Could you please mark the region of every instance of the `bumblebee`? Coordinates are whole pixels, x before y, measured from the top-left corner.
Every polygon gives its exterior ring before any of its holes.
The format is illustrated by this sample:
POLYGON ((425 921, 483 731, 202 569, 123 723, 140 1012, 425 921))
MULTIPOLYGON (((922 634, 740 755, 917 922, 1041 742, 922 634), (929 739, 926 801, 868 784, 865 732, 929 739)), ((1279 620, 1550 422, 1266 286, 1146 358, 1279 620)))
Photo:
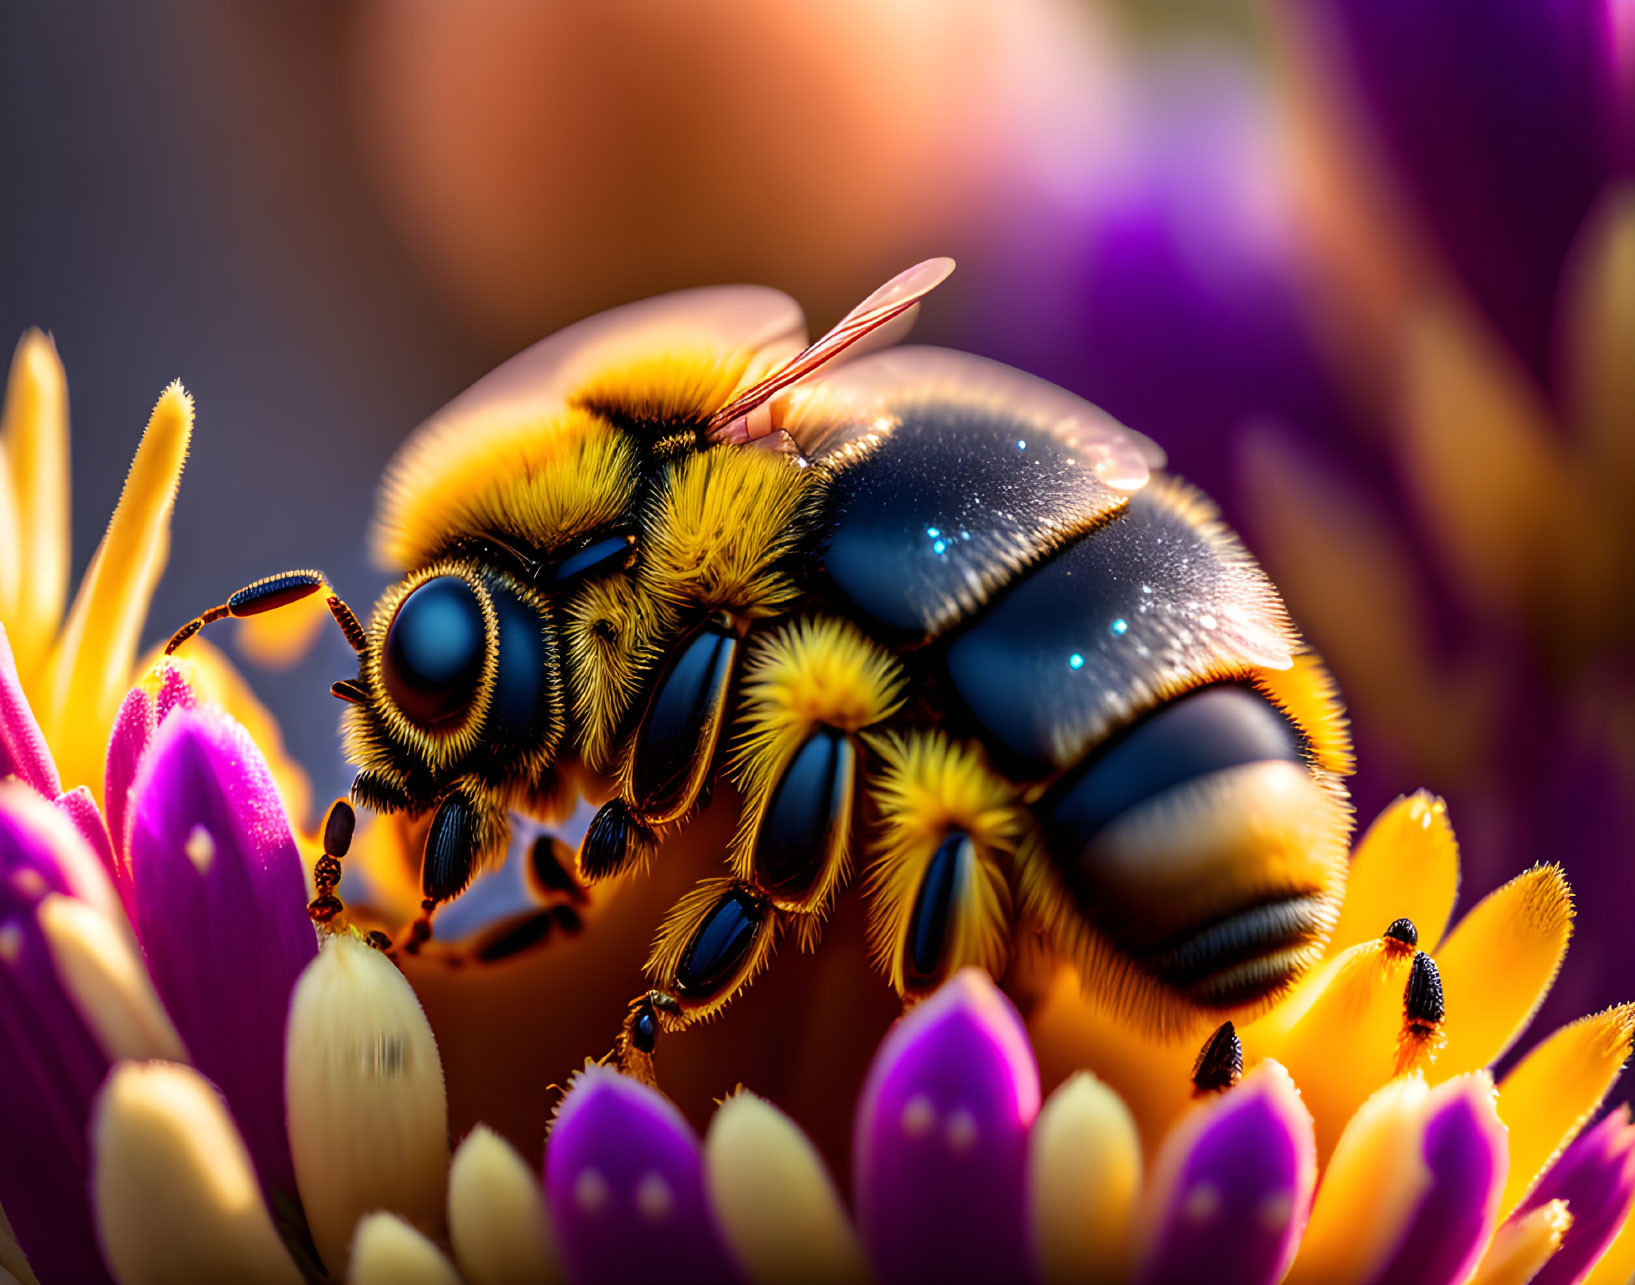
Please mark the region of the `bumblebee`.
MULTIPOLYGON (((908 1002, 965 964, 1002 976, 1015 948, 1034 935, 1077 964, 1087 988, 1158 1033, 1192 1032, 1266 1005, 1319 959, 1339 908, 1346 868, 1351 747, 1333 681, 1293 628, 1276 590, 1201 494, 1166 472, 1157 446, 1064 390, 983 358, 935 348, 890 346, 953 263, 936 259, 900 274, 810 346, 799 306, 780 292, 750 287, 692 290, 626 306, 573 326, 505 363, 420 428, 390 467, 377 520, 376 552, 401 575, 363 626, 331 592, 330 607, 359 656, 358 674, 336 683, 360 806, 425 817, 422 941, 433 913, 506 852, 513 813, 553 816, 577 794, 604 799, 575 856, 580 877, 593 883, 658 861, 724 773, 743 803, 722 871, 685 896, 659 927, 647 968, 667 1026, 712 1016, 766 968, 783 938, 813 949, 833 900, 856 879, 867 897, 872 957, 908 1002)), ((259 612, 329 587, 316 571, 261 580, 179 632, 177 644, 210 619, 259 612)))

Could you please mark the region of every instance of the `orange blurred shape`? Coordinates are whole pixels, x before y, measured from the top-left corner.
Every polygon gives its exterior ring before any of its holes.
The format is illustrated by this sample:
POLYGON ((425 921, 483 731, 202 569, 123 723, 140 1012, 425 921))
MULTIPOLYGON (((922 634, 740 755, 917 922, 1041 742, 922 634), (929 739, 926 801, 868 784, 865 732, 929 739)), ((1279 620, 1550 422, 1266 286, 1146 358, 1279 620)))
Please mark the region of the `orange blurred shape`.
POLYGON ((464 318, 492 338, 517 344, 611 304, 673 288, 744 279, 789 289, 824 324, 869 286, 922 257, 972 253, 1027 204, 1026 188, 1069 155, 1079 164, 1103 111, 1102 42, 1084 7, 1055 0, 839 0, 802 4, 739 0, 548 2, 511 0, 374 2, 359 9, 352 53, 366 143, 412 250, 464 318))

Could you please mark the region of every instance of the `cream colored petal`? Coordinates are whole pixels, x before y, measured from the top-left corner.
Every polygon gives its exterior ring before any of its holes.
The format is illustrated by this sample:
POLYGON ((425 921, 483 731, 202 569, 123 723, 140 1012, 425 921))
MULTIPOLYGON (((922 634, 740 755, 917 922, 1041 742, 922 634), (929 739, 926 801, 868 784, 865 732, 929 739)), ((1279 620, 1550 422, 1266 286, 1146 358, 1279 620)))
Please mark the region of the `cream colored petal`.
POLYGON ((1501 1223, 1470 1285, 1524 1285, 1533 1278, 1559 1247, 1573 1220, 1565 1201, 1558 1199, 1547 1202, 1517 1221, 1501 1223))
POLYGON ((1541 392, 1501 343, 1468 315, 1455 315, 1451 308, 1426 308, 1410 327, 1407 343, 1405 427, 1401 450, 1422 518, 1458 584, 1483 608, 1519 613, 1532 605, 1548 571, 1551 528, 1570 490, 1566 463, 1541 392))
POLYGON ((299 1285, 301 1278, 273 1227, 247 1151, 218 1092, 196 1072, 173 1063, 126 1063, 115 1066, 99 1095, 93 1113, 93 1203, 104 1256, 123 1285, 161 1285, 186 1280, 264 1282, 268 1285, 299 1285))
POLYGON ((1635 480, 1635 362, 1629 358, 1635 351, 1635 184, 1608 187, 1583 224, 1564 286, 1568 392, 1575 422, 1584 443, 1592 476, 1603 478, 1611 491, 1626 494, 1635 480))
POLYGON ((1134 1119, 1121 1098, 1087 1071, 1067 1079, 1044 1104, 1030 1133, 1030 1177, 1034 1248, 1041 1276, 1048 1284, 1123 1279, 1129 1272, 1136 1198, 1141 1188, 1143 1154, 1134 1119))
POLYGON ((20 574, 10 612, 4 619, 21 673, 31 676, 44 659, 61 620, 66 599, 70 553, 68 413, 66 379, 53 342, 33 328, 24 334, 15 351, 6 392, 3 435, 15 508, 20 574))
POLYGON ((5 1273, 0 1282, 17 1281, 21 1285, 39 1285, 37 1278, 33 1273, 12 1231, 3 1209, 0 1209, 0 1270, 5 1273))
POLYGON ((451 1248, 462 1275, 472 1285, 520 1285, 561 1281, 562 1275, 545 1209, 540 1181, 512 1146, 485 1126, 477 1125, 454 1153, 449 1177, 448 1216, 451 1248))
POLYGON ((167 559, 171 514, 192 431, 193 403, 179 383, 173 383, 161 394, 140 443, 116 509, 82 583, 52 657, 40 721, 57 758, 66 789, 85 784, 101 799, 103 755, 112 718, 133 674, 138 642, 153 592, 167 559))
POLYGON ((1571 891, 1559 866, 1541 865, 1527 871, 1491 893, 1462 918, 1437 952, 1447 1012, 1444 1028, 1447 1044, 1428 1074, 1433 1082, 1492 1063, 1515 1041, 1541 1003, 1561 965, 1571 933, 1573 913, 1571 891))
POLYGON ((348 933, 326 936, 317 957, 304 969, 292 996, 286 1044, 286 1089, 290 1140, 299 1191, 315 1244, 332 1277, 344 1275, 354 1227, 361 1216, 377 1209, 398 1213, 434 1236, 443 1232, 448 1161, 447 1112, 443 1073, 434 1037, 412 988, 385 955, 348 933))
POLYGON ((359 1222, 351 1249, 351 1265, 346 1278, 350 1285, 460 1285, 460 1278, 443 1254, 424 1234, 394 1214, 378 1212, 369 1215, 359 1222))
POLYGON ((1389 1232, 1400 1227, 1432 1179, 1421 1158, 1419 1139, 1422 1115, 1429 1091, 1421 1075, 1415 1073, 1389 1083, 1363 1103, 1345 1129, 1324 1172, 1305 1237, 1287 1280, 1290 1285, 1341 1285, 1368 1280, 1382 1256, 1393 1248, 1389 1232))
POLYGON ((1330 947, 1332 952, 1379 937, 1392 922, 1405 916, 1417 925, 1419 949, 1433 954, 1443 935, 1456 898, 1459 879, 1459 852, 1443 799, 1422 790, 1396 800, 1379 815, 1357 845, 1348 877, 1345 901, 1330 947))
POLYGON ((1635 1004, 1625 1004, 1581 1019, 1561 1028, 1527 1054, 1500 1083, 1499 1111, 1510 1131, 1511 1168, 1501 1203, 1501 1218, 1517 1206, 1558 1153, 1570 1143, 1603 1100, 1625 1064, 1635 1029, 1635 1004))
POLYGON ((50 894, 40 902, 37 915, 59 978, 109 1058, 162 1058, 177 1062, 187 1060, 185 1049, 130 941, 128 929, 86 903, 62 894, 50 894))
POLYGON ((1413 951, 1388 948, 1378 939, 1349 949, 1328 962, 1308 989, 1296 994, 1292 1021, 1276 1011, 1240 1031, 1247 1057, 1272 1058, 1283 1064, 1293 1077, 1315 1122, 1319 1162, 1326 1160, 1356 1109, 1397 1073, 1405 991, 1413 960, 1413 951))
POLYGON ((764 1285, 784 1282, 867 1281, 870 1277, 860 1245, 822 1161, 808 1139, 786 1115, 753 1094, 740 1092, 722 1104, 711 1122, 704 1144, 705 1179, 724 1234, 752 1279, 764 1285))

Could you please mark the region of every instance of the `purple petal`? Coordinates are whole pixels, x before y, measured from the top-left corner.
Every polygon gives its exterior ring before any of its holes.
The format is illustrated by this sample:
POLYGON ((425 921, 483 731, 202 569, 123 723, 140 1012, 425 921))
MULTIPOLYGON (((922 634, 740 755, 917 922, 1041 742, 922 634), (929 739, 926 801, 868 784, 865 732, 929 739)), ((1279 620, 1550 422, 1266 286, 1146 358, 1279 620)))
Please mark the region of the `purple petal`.
POLYGON ((197 701, 187 667, 167 658, 156 663, 122 701, 112 729, 106 764, 104 797, 107 809, 107 829, 117 854, 124 858, 130 792, 142 757, 159 726, 174 709, 195 707, 197 701))
POLYGON ((1222 1285, 1272 1285, 1285 1275, 1309 1218, 1316 1176, 1314 1124, 1286 1072, 1277 1064, 1264 1063, 1247 1080, 1181 1124, 1165 1142, 1158 1166, 1154 1196, 1163 1202, 1148 1255, 1137 1278, 1148 1285, 1182 1285, 1203 1279, 1222 1285))
POLYGON ((79 786, 58 796, 54 801, 57 808, 71 823, 102 866, 111 883, 117 880, 118 874, 109 834, 94 798, 87 787, 79 786))
POLYGON ((1470 1092, 1459 1092, 1437 1108, 1426 1123, 1420 1153, 1430 1179, 1392 1255, 1375 1279, 1383 1282, 1412 1280, 1430 1285, 1446 1285, 1467 1280, 1473 1274, 1491 1238, 1497 1220, 1498 1204, 1508 1169, 1507 1135, 1490 1108, 1485 1110, 1470 1092))
POLYGON ((726 1250, 705 1193, 699 1140, 674 1105, 653 1090, 606 1068, 590 1067, 578 1077, 563 1100, 548 1139, 544 1165, 546 1202, 569 1280, 582 1282, 663 1280, 682 1282, 736 1281, 743 1277, 726 1250))
POLYGON ((67 850, 78 842, 71 829, 19 785, 0 786, 0 1050, 0 1202, 36 1273, 44 1280, 103 1280, 108 1277, 97 1250, 88 1199, 89 1161, 87 1131, 91 1100, 108 1069, 109 1061, 61 984, 35 912, 47 895, 68 890, 60 871, 90 857, 67 850))
POLYGON ((47 798, 55 798, 61 791, 61 784, 55 764, 21 687, 12 653, 4 629, 0 626, 0 778, 10 775, 18 777, 47 798))
POLYGON ((1615 171, 1624 178, 1635 177, 1635 8, 1625 0, 1601 0, 1599 46, 1602 51, 1608 109, 1606 114, 1611 130, 1609 145, 1615 171))
POLYGON ((1563 1285, 1580 1280, 1606 1250, 1622 1228, 1635 1202, 1635 1129, 1628 1106, 1621 1106, 1568 1147, 1546 1172, 1535 1189, 1511 1217, 1516 1219, 1551 1199, 1566 1199, 1573 1221, 1559 1249, 1533 1279, 1535 1285, 1563 1285))
POLYGON ((1326 0, 1318 8, 1331 25, 1333 41, 1350 72, 1371 124, 1396 166, 1408 196, 1444 253, 1505 337, 1543 382, 1550 380, 1551 328, 1557 283, 1574 237, 1605 176, 1604 139, 1591 0, 1326 0))
POLYGON ((223 1090, 268 1190, 295 1190, 285 1126, 282 1046, 290 994, 301 971, 316 954, 316 935, 305 910, 306 888, 297 849, 266 764, 243 728, 220 712, 187 708, 166 719, 144 757, 131 793, 127 856, 133 923, 158 992, 199 1069, 223 1090))
POLYGON ((1027 1230, 1027 1135, 1040 1103, 1038 1072, 1023 1025, 1013 1006, 981 971, 967 968, 902 1019, 885 1038, 864 1083, 854 1128, 854 1186, 861 1236, 880 1280, 986 1281, 1011 1279, 1030 1258, 1027 1230))

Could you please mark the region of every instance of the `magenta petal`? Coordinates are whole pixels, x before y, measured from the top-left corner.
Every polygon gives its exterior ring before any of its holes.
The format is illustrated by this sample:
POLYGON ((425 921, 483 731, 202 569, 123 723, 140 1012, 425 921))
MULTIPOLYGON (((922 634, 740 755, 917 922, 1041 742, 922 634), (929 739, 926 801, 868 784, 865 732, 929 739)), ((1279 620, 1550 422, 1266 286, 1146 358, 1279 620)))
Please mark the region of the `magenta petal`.
POLYGON ((300 972, 316 953, 316 936, 305 909, 306 891, 299 856, 268 768, 243 728, 218 711, 180 710, 162 724, 144 758, 131 794, 127 857, 133 922, 155 986, 200 1071, 221 1087, 268 1190, 293 1191, 293 1173, 285 1127, 282 1045, 290 994, 300 972))
POLYGON ((61 984, 36 917, 36 907, 49 893, 66 891, 66 881, 52 876, 77 859, 72 853, 52 851, 75 841, 71 830, 41 824, 41 813, 23 804, 33 796, 16 786, 0 792, 0 1051, 0 1200, 19 1242, 41 1280, 104 1280, 108 1276, 97 1251, 88 1198, 88 1120, 92 1097, 108 1069, 108 1060, 61 984))
POLYGON ((883 1040, 863 1088, 854 1127, 854 1187, 861 1236, 880 1280, 990 1281, 1012 1279, 1029 1259, 1027 1228, 1027 1135, 1040 1103, 1038 1072, 1023 1025, 1013 1006, 983 973, 967 968, 902 1019, 883 1040))
POLYGON ((1580 1280, 1618 1235, 1635 1202, 1635 1129, 1627 1106, 1621 1106, 1568 1147, 1544 1175, 1535 1189, 1511 1217, 1515 1219, 1557 1197, 1566 1200, 1573 1220, 1559 1249, 1533 1279, 1534 1285, 1563 1285, 1580 1280))
POLYGON ((142 758, 157 729, 173 710, 195 707, 197 699, 185 667, 167 658, 156 663, 140 684, 127 693, 115 718, 107 756, 104 797, 107 809, 107 829, 117 854, 124 858, 130 792, 142 758))
POLYGON ((1308 1220, 1317 1173, 1313 1122, 1282 1068, 1267 1068, 1211 1105, 1192 1129, 1184 1122, 1173 1142, 1186 1149, 1171 1173, 1165 1173, 1168 1154, 1160 1161, 1164 1203, 1148 1255, 1137 1278, 1146 1285, 1181 1285, 1205 1279, 1215 1285, 1273 1285, 1286 1274, 1308 1220))
POLYGON ((706 1198, 699 1140, 674 1105, 653 1090, 606 1068, 590 1067, 576 1080, 562 1102, 547 1142, 544 1166, 546 1201, 568 1278, 576 1282, 649 1281, 722 1282, 742 1279, 726 1249, 706 1198))
POLYGON ((57 770, 44 738, 21 687, 12 653, 4 629, 0 626, 0 777, 17 776, 47 798, 54 798, 62 791, 57 770))
POLYGON ((79 786, 58 796, 54 801, 57 808, 70 822, 102 865, 111 883, 117 882, 118 877, 110 837, 94 798, 87 787, 79 786))
POLYGON ((1375 1279, 1382 1281, 1412 1280, 1430 1285, 1448 1285, 1467 1280, 1474 1272, 1492 1236, 1497 1217, 1498 1202, 1508 1170, 1508 1146, 1505 1132, 1478 1110, 1470 1095, 1453 1095, 1426 1123, 1420 1153, 1431 1180, 1409 1219, 1395 1251, 1375 1279))

